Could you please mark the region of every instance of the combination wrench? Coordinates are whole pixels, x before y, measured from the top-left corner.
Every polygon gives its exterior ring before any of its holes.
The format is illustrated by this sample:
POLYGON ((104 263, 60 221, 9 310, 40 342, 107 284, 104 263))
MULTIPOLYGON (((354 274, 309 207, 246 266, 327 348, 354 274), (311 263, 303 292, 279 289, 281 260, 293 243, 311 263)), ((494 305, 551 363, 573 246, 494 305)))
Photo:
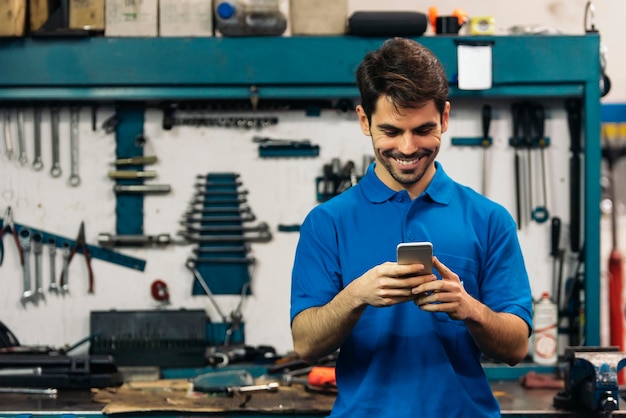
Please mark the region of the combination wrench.
POLYGON ((79 122, 79 108, 72 107, 70 110, 70 159, 71 171, 69 181, 70 186, 75 187, 79 186, 81 181, 79 174, 79 140, 78 136, 79 122))
POLYGON ((28 301, 30 301, 37 305, 37 299, 31 288, 30 260, 31 240, 31 235, 29 230, 23 227, 19 232, 19 241, 23 251, 24 260, 23 271, 23 293, 21 298, 21 302, 24 307, 28 301))
POLYGON ((34 296, 36 300, 44 300, 45 298, 42 285, 42 266, 43 238, 41 234, 37 233, 33 233, 31 238, 32 244, 33 253, 35 258, 34 262, 35 270, 35 277, 34 296))
POLYGON ((14 151, 13 144, 11 128, 11 113, 10 109, 4 109, 3 127, 3 131, 5 146, 5 150, 7 159, 12 160, 14 155, 14 151))
POLYGON ((26 148, 25 134, 24 129, 24 110, 20 108, 16 110, 17 118, 17 130, 18 140, 19 154, 18 159, 21 165, 27 164, 28 160, 26 148))
POLYGON ((59 138, 59 109, 55 107, 50 108, 51 130, 52 159, 52 167, 51 165, 50 175, 55 178, 61 176, 62 172, 60 165, 59 138))
POLYGON ((33 112, 34 124, 34 151, 33 170, 39 171, 43 169, 43 164, 41 154, 41 108, 35 107, 33 112))
POLYGON ((48 250, 50 265, 50 281, 48 289, 50 293, 59 293, 60 289, 56 281, 56 242, 54 238, 49 238, 48 243, 48 250))
POLYGON ((62 248, 62 252, 63 262, 61 277, 60 281, 61 291, 63 293, 69 293, 69 283, 68 279, 69 279, 68 275, 69 271, 69 262, 71 250, 69 243, 65 243, 62 248))

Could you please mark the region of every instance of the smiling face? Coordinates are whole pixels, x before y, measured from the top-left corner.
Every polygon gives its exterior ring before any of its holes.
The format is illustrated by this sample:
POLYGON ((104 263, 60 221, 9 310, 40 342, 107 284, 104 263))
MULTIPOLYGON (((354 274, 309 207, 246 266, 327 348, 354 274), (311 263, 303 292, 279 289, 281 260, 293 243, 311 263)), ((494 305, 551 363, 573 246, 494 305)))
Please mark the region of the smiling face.
POLYGON ((376 160, 375 172, 382 182, 394 190, 398 191, 404 189, 408 191, 412 199, 423 192, 432 179, 435 173, 435 167, 434 163, 441 145, 442 134, 447 130, 450 110, 450 103, 446 102, 444 110, 440 115, 432 99, 419 108, 399 109, 384 94, 378 98, 375 111, 371 116, 371 123, 361 105, 356 108, 361 128, 365 135, 371 136, 376 160))

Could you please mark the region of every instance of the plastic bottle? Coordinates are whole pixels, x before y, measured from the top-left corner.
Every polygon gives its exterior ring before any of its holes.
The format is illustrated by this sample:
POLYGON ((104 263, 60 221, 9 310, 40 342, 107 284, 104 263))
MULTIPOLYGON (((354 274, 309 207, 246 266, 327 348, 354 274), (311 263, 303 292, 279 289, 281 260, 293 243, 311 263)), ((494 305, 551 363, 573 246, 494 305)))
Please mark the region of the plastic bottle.
POLYGON ((557 347, 558 329, 557 323, 558 321, 558 310, 556 304, 552 302, 548 293, 544 292, 540 300, 535 303, 533 319, 534 332, 533 347, 533 361, 538 364, 545 365, 556 365, 558 353, 557 347))
POLYGON ((224 36, 259 36, 263 35, 272 36, 279 36, 283 34, 287 26, 287 20, 284 14, 280 11, 278 0, 219 0, 215 2, 214 12, 215 16, 215 28, 224 36))

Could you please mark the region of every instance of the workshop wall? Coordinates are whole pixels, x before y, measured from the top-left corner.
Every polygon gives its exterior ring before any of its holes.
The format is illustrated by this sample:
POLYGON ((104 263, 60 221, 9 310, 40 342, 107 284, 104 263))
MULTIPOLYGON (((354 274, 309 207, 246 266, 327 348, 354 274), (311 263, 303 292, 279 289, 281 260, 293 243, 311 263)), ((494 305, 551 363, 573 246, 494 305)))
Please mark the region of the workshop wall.
MULTIPOLYGON (((171 184, 172 192, 166 195, 144 197, 144 230, 145 234, 178 233, 180 219, 193 193, 196 176, 212 172, 237 172, 248 194, 248 203, 258 220, 269 224, 273 235, 271 242, 252 244, 252 254, 258 261, 253 277, 252 294, 244 301, 243 312, 248 345, 273 345, 281 353, 292 348, 289 326, 289 291, 290 275, 298 232, 277 232, 277 226, 299 224, 309 210, 317 204, 315 180, 332 158, 355 161, 358 170, 362 170, 363 157, 372 154, 370 139, 362 135, 353 112, 324 111, 319 117, 306 116, 303 112, 279 112, 279 124, 258 131, 207 127, 177 127, 164 132, 161 111, 151 109, 146 112, 144 155, 157 155, 159 162, 149 168, 158 171, 158 183, 171 184), (257 144, 252 141, 254 134, 294 140, 307 139, 320 146, 320 156, 313 158, 259 158, 257 144)), ((183 264, 191 254, 191 246, 168 246, 163 248, 115 250, 147 261, 146 270, 142 272, 97 259, 92 261, 95 278, 95 294, 87 294, 87 272, 82 255, 75 256, 69 271, 70 293, 65 295, 46 294, 44 303, 21 305, 22 271, 16 249, 5 237, 5 261, 0 269, 0 318, 16 335, 22 344, 40 344, 58 346, 75 343, 89 334, 89 311, 96 310, 204 308, 213 320, 220 319, 207 297, 191 295, 193 277, 183 264), (172 303, 164 308, 150 296, 150 284, 157 279, 166 281, 172 303)), ((115 233, 116 204, 112 181, 106 176, 115 157, 115 135, 91 128, 90 109, 82 107, 80 117, 80 186, 72 187, 67 183, 69 172, 69 111, 64 107, 61 114, 61 160, 63 175, 57 179, 50 176, 50 121, 48 112, 44 112, 42 124, 43 171, 34 171, 31 166, 0 156, 0 214, 10 204, 16 222, 74 239, 81 221, 85 222, 87 243, 96 245, 98 233, 115 233)), ((469 15, 494 15, 500 34, 515 25, 536 25, 569 34, 583 33, 584 0, 551 1, 530 0, 519 6, 485 0, 477 0, 468 5, 446 0, 435 2, 442 15, 461 5, 469 15)), ((445 136, 440 159, 449 175, 463 183, 480 190, 482 149, 451 146, 451 138, 481 136, 480 107, 485 101, 460 99, 453 100, 450 130, 445 136)), ((568 196, 568 155, 569 135, 562 101, 546 101, 546 135, 552 139, 546 155, 549 198, 547 204, 550 214, 564 219, 563 241, 567 238, 568 196)), ((488 196, 501 203, 514 213, 513 152, 507 143, 511 132, 510 102, 494 99, 491 132, 494 142, 488 153, 488 196)), ((621 1, 596 1, 596 24, 609 51, 608 70, 613 86, 605 101, 626 101, 626 74, 616 71, 624 65, 618 19, 626 7, 621 1)), ((552 260, 549 254, 549 223, 539 224, 532 221, 519 232, 535 297, 551 289, 552 260)), ((349 10, 416 10, 426 12, 431 3, 423 1, 389 0, 383 3, 373 0, 351 0, 349 10)), ((216 299, 222 311, 229 313, 239 304, 239 296, 217 295, 216 299)), ((100 108, 97 115, 100 122, 112 115, 112 109, 100 108)), ((32 131, 33 111, 27 110, 25 120, 28 133, 32 131)), ((43 277, 47 287, 49 267, 44 256, 43 277)), ((61 258, 57 257, 56 271, 61 272, 61 258)))

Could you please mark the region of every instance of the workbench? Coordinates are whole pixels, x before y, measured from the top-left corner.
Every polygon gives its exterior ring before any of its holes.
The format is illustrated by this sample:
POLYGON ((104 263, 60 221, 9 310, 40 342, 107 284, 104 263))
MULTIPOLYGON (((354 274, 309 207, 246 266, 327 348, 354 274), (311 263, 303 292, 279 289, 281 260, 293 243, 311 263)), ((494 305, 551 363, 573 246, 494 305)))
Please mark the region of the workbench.
MULTIPOLYGON (((281 386, 277 392, 254 393, 247 402, 238 397, 211 397, 207 396, 190 400, 185 409, 177 409, 171 397, 166 409, 159 411, 158 415, 162 417, 200 416, 223 417, 261 416, 266 418, 290 416, 305 417, 317 417, 327 415, 332 406, 334 395, 308 393, 301 387, 293 386, 281 386)), ((146 402, 157 397, 164 399, 164 395, 147 390, 125 399, 133 399, 137 407, 134 412, 120 412, 133 409, 118 409, 120 413, 107 411, 115 406, 112 401, 108 403, 95 402, 94 399, 105 400, 107 396, 106 389, 101 392, 93 393, 89 391, 61 391, 56 398, 47 398, 40 395, 0 394, 0 416, 9 418, 30 416, 39 418, 56 417, 101 417, 118 415, 125 418, 155 416, 157 409, 149 410, 146 402)), ((516 381, 492 381, 492 388, 501 406, 503 417, 591 417, 590 413, 579 413, 556 410, 552 405, 553 396, 557 393, 557 389, 526 389, 516 381)), ((620 410, 613 413, 614 417, 626 416, 626 406, 622 405, 620 410)), ((111 395, 116 391, 112 390, 111 395)))

